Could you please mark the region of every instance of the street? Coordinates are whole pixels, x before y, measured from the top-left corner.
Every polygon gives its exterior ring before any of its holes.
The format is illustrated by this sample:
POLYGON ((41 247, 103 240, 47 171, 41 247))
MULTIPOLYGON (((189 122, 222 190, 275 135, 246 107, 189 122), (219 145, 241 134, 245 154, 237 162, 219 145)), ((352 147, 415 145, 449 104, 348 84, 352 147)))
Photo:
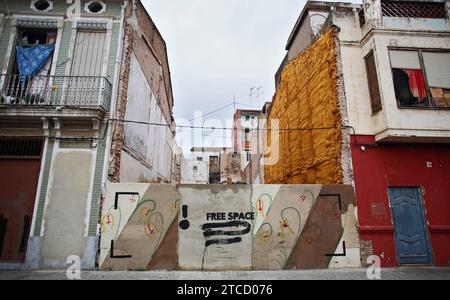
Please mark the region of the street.
MULTIPOLYGON (((86 271, 81 273, 81 280, 367 280, 366 269, 342 269, 340 270, 318 270, 296 271, 272 271, 268 272, 264 271, 240 272, 173 272, 163 271, 141 272, 129 272, 125 271, 119 272, 86 271)), ((418 267, 404 267, 398 268, 382 269, 381 274, 381 280, 450 280, 450 268, 418 267)), ((66 272, 62 271, 0 271, 0 280, 67 280, 66 272)))

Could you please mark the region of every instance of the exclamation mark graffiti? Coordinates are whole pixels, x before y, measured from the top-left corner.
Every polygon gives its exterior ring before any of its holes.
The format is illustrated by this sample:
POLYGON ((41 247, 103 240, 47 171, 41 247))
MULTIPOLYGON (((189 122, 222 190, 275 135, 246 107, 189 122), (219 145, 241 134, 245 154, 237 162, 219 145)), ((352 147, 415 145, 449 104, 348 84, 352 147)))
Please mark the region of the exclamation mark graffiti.
POLYGON ((180 221, 179 225, 182 230, 187 230, 190 226, 190 222, 187 220, 188 216, 188 207, 187 205, 183 205, 182 208, 182 216, 183 220, 181 221, 180 221))

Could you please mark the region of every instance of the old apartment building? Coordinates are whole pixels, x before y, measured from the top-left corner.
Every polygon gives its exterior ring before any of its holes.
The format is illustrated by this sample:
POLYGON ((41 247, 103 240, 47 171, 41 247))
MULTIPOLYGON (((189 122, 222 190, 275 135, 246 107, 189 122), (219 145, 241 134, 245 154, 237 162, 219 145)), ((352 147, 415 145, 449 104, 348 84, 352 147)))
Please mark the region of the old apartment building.
POLYGON ((235 153, 233 148, 221 147, 193 147, 191 150, 191 159, 184 158, 183 161, 184 170, 182 167, 182 183, 191 183, 196 182, 210 184, 223 184, 227 183, 231 184, 239 183, 243 183, 241 165, 241 154, 235 153))
POLYGON ((259 118, 261 111, 257 110, 247 109, 237 109, 234 114, 233 121, 232 142, 233 150, 241 156, 241 168, 243 172, 248 165, 252 159, 252 153, 256 153, 256 147, 255 143, 257 135, 257 131, 259 118))
POLYGON ((286 48, 288 53, 276 76, 277 91, 269 113, 268 127, 274 119, 281 121, 280 128, 296 128, 280 134, 280 157, 289 158, 274 165, 265 165, 265 183, 308 183, 353 184, 356 190, 358 219, 362 261, 373 253, 381 258, 383 267, 410 264, 431 264, 448 267, 450 260, 449 176, 450 172, 450 1, 415 1, 369 0, 362 5, 309 1, 293 30, 286 48))
POLYGON ((179 177, 179 162, 174 161, 174 121, 172 116, 173 100, 169 67, 165 42, 140 1, 118 1, 17 0, 0 2, 0 170, 0 268, 16 269, 25 268, 64 268, 69 255, 79 256, 83 268, 95 268, 98 245, 102 190, 106 182, 171 182, 179 177), (162 126, 141 125, 122 120, 149 122, 162 126))

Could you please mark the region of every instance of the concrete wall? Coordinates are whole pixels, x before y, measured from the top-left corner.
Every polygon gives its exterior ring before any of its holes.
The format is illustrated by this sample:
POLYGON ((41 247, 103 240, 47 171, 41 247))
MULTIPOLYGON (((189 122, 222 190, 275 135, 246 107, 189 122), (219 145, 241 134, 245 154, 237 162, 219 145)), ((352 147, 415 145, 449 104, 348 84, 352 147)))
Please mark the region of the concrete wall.
MULTIPOLYGON (((141 270, 152 264, 153 256, 159 257, 158 251, 165 242, 166 235, 170 237, 170 230, 173 225, 179 210, 179 196, 175 185, 124 184, 113 184, 108 186, 103 209, 101 228, 102 234, 99 263, 102 270, 141 270)), ((162 253, 169 256, 169 262, 175 259, 176 253, 176 247, 169 247, 170 251, 162 253)))
POLYGON ((90 185, 92 159, 92 154, 88 152, 74 151, 66 152, 62 152, 57 154, 54 160, 53 182, 49 191, 49 198, 44 215, 44 235, 41 247, 41 254, 43 259, 49 261, 55 260, 64 263, 68 256, 75 255, 82 257, 85 249, 85 228, 87 215, 87 199, 89 199, 90 185))
MULTIPOLYGON (((170 182, 172 167, 174 134, 169 126, 164 126, 146 125, 130 123, 125 123, 124 130, 124 140, 122 152, 122 158, 120 162, 120 180, 123 182, 170 182)), ((145 121, 158 124, 170 124, 165 118, 152 90, 145 76, 142 68, 135 54, 133 52, 131 56, 130 72, 128 86, 128 100, 126 106, 125 120, 134 120, 145 121)))
POLYGON ((114 124, 111 151, 111 160, 109 170, 109 180, 113 182, 125 181, 130 182, 171 182, 173 170, 173 155, 174 123, 172 111, 173 101, 171 82, 166 47, 164 40, 140 1, 136 1, 135 5, 130 1, 125 12, 125 17, 122 58, 117 104, 115 117, 119 119, 128 119, 163 124, 168 126, 147 126, 143 125, 118 123, 114 124))
POLYGON ((209 167, 207 161, 199 161, 196 159, 185 159, 183 158, 181 162, 181 183, 185 184, 189 183, 193 184, 197 183, 198 184, 209 184, 209 167))
POLYGON ((219 270, 268 270, 355 267, 360 267, 359 243, 354 193, 351 186, 335 185, 179 185, 125 184, 109 184, 107 188, 107 195, 103 208, 100 268, 106 270, 144 269, 219 270), (334 255, 345 252, 345 256, 334 255), (114 246, 111 253, 111 240, 114 246))
POLYGON ((314 38, 318 33, 317 29, 324 24, 328 16, 328 12, 320 11, 308 11, 304 18, 302 25, 300 25, 300 28, 288 51, 288 62, 293 60, 311 44, 314 38))
POLYGON ((94 170, 95 150, 61 149, 56 144, 56 149, 53 153, 52 165, 49 178, 49 188, 46 198, 43 215, 43 221, 39 228, 35 227, 34 231, 40 233, 31 236, 27 253, 26 267, 43 269, 54 268, 65 268, 67 264, 66 260, 70 256, 75 255, 82 259, 82 268, 94 268, 97 236, 88 237, 88 230, 90 219, 90 211, 92 184, 92 178, 94 170))

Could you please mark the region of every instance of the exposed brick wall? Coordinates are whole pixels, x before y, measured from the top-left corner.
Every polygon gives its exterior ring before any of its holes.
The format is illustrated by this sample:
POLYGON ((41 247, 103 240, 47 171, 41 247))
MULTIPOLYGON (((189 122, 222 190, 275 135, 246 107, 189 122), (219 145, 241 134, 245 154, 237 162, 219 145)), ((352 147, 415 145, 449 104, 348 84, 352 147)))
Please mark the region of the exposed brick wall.
MULTIPOLYGON (((339 107, 341 118, 341 122, 343 126, 349 124, 348 112, 347 107, 347 99, 345 89, 343 66, 342 64, 341 47, 338 31, 340 31, 336 27, 332 27, 335 32, 335 44, 336 66, 336 73, 337 95, 339 103, 339 107)), ((343 180, 344 184, 351 184, 354 182, 354 178, 352 169, 351 148, 351 128, 343 128, 342 131, 341 164, 343 175, 343 180)))
POLYGON ((366 267, 370 266, 367 264, 367 258, 373 255, 373 248, 372 241, 370 241, 360 240, 360 249, 361 261, 361 265, 362 267, 366 267))
POLYGON ((151 46, 154 53, 161 64, 162 72, 162 78, 161 78, 164 83, 164 90, 166 99, 163 97, 157 99, 160 106, 164 113, 167 111, 167 116, 165 115, 169 122, 171 121, 172 111, 174 103, 173 98, 171 80, 167 51, 166 44, 156 26, 150 17, 140 1, 137 1, 137 9, 136 14, 138 19, 139 25, 146 40, 151 46))
MULTIPOLYGON (((133 5, 129 5, 125 13, 124 42, 119 80, 118 96, 116 108, 116 119, 124 119, 126 114, 129 78, 130 78, 131 59, 133 54, 135 55, 147 80, 161 110, 168 124, 173 125, 173 117, 172 113, 173 101, 171 82, 168 62, 166 45, 158 30, 140 1, 136 1, 136 11, 134 12, 133 5)), ((120 182, 121 151, 124 149, 124 123, 116 122, 113 129, 110 166, 109 169, 109 180, 112 182, 120 182)))
MULTIPOLYGON (((124 28, 124 39, 121 68, 119 78, 118 97, 116 107, 116 114, 115 118, 120 119, 125 119, 128 90, 128 84, 130 75, 131 57, 133 50, 133 31, 130 25, 126 25, 124 28)), ((120 182, 120 174, 121 152, 124 140, 124 123, 117 122, 112 124, 113 128, 112 144, 111 149, 111 159, 109 167, 109 180, 112 182, 120 182)))

